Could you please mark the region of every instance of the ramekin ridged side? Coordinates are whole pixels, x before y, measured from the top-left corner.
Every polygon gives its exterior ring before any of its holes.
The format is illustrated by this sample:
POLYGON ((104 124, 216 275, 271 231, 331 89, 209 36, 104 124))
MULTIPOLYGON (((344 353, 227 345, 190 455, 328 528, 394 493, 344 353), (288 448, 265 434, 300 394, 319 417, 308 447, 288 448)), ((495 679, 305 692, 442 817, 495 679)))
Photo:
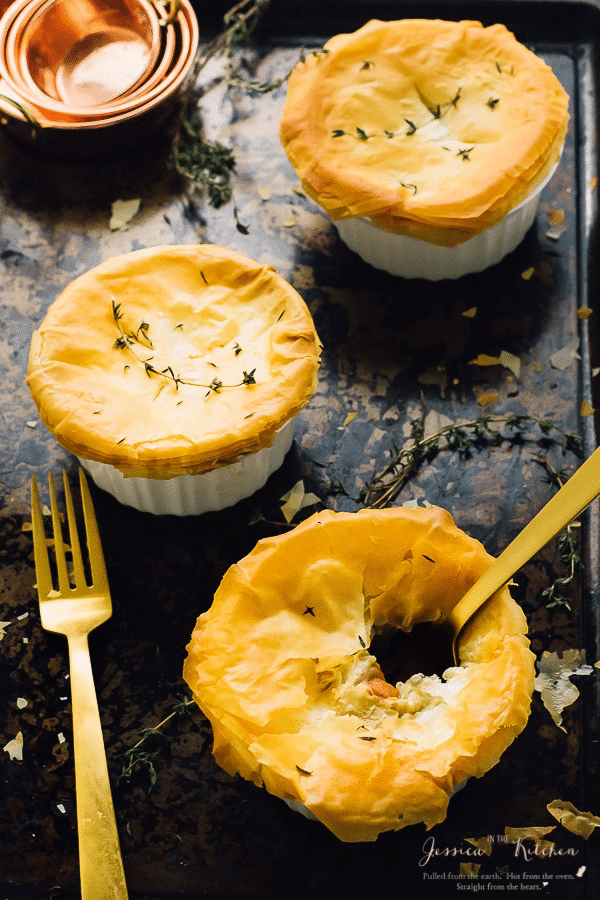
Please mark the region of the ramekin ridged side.
POLYGON ((184 474, 167 479, 147 477, 127 477, 114 466, 88 459, 80 458, 81 464, 98 487, 110 494, 121 503, 141 511, 159 515, 191 516, 228 508, 258 491, 281 465, 292 444, 295 424, 295 416, 279 429, 271 446, 262 448, 255 453, 245 454, 233 462, 200 474, 184 474))

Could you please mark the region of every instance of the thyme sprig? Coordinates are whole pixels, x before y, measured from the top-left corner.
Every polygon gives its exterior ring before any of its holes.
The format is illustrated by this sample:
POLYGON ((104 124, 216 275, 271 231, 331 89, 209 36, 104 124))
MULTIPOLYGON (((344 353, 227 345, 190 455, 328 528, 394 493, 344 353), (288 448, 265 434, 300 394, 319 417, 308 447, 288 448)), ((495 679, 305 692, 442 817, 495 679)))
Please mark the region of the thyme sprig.
MULTIPOLYGON (((211 141, 206 138, 201 124, 196 117, 197 97, 193 96, 182 107, 178 127, 175 132, 167 165, 168 170, 207 190, 210 205, 218 209, 230 201, 233 195, 231 177, 235 169, 235 158, 232 150, 218 141, 211 141)), ((268 7, 270 0, 242 0, 228 10, 223 17, 223 30, 203 48, 196 58, 189 85, 194 85, 202 68, 215 56, 223 54, 230 59, 235 49, 245 45, 268 7)), ((240 222, 236 207, 234 215, 236 227, 242 234, 248 234, 249 228, 240 222)), ((234 80, 233 69, 229 67, 229 79, 234 80)))
MULTIPOLYGON (((579 521, 575 520, 566 526, 558 538, 558 549, 560 560, 566 571, 565 575, 558 577, 540 593, 548 610, 553 611, 571 611, 572 609, 569 593, 582 566, 582 561, 578 551, 578 540, 576 536, 576 531, 579 527, 579 521)), ((539 456, 536 460, 545 470, 547 474, 546 481, 558 490, 563 486, 568 477, 567 473, 556 471, 547 458, 539 456)))
POLYGON ((197 57, 194 69, 194 76, 196 77, 209 60, 218 55, 231 57, 235 50, 246 45, 269 6, 271 0, 241 0, 231 7, 223 16, 223 28, 219 34, 206 44, 197 57))
POLYGON ((232 150, 219 142, 208 141, 204 136, 202 124, 194 122, 189 111, 181 116, 180 128, 174 138, 168 166, 171 171, 203 187, 207 192, 210 204, 215 208, 220 208, 232 198, 231 175, 235 168, 235 160, 232 150))
POLYGON ((425 435, 425 410, 422 406, 421 415, 411 421, 409 441, 399 450, 395 449, 391 460, 367 485, 363 494, 363 504, 370 508, 383 508, 393 501, 405 485, 416 473, 422 464, 430 461, 444 448, 457 451, 466 457, 483 443, 498 445, 508 438, 505 432, 510 432, 513 439, 522 435, 529 426, 537 426, 545 438, 555 433, 559 436, 562 449, 582 456, 581 438, 577 433, 563 432, 553 420, 539 419, 529 415, 512 413, 496 416, 486 413, 468 422, 448 425, 429 435, 425 435))
MULTIPOLYGON (((458 451, 462 456, 469 456, 482 445, 496 446, 505 441, 522 439, 531 426, 538 427, 542 438, 557 439, 563 453, 570 452, 578 458, 583 458, 582 439, 576 432, 564 431, 551 419, 538 418, 525 414, 510 414, 495 416, 485 413, 470 422, 445 426, 431 435, 425 436, 425 408, 423 404, 420 416, 412 420, 409 443, 400 450, 395 450, 392 460, 372 479, 365 489, 363 498, 364 506, 372 508, 383 508, 390 505, 410 479, 414 477, 423 463, 431 461, 443 449, 458 451)), ((579 523, 575 520, 565 528, 558 538, 558 553, 566 574, 557 576, 541 593, 541 598, 549 612, 572 611, 569 595, 582 564, 578 551, 578 542, 576 533, 579 523)), ((539 455, 534 460, 546 470, 548 483, 558 490, 568 478, 566 473, 556 471, 545 455, 539 455)))
POLYGON ((167 740, 164 731, 171 721, 182 716, 191 714, 190 708, 195 704, 193 699, 184 698, 173 705, 169 714, 156 725, 143 730, 137 743, 123 754, 123 761, 122 770, 117 779, 117 783, 129 782, 135 774, 143 774, 147 780, 147 789, 149 794, 157 787, 158 777, 155 765, 155 761, 162 751, 167 740))
POLYGON ((244 90, 249 96, 254 97, 270 93, 276 90, 287 82, 293 70, 292 68, 285 74, 279 78, 271 82, 262 82, 255 79, 249 79, 242 75, 240 71, 235 68, 233 64, 229 63, 226 67, 226 74, 225 76, 228 88, 238 88, 244 90))
MULTIPOLYGON (((144 358, 136 350, 137 346, 148 349, 155 349, 149 334, 150 327, 149 323, 143 322, 134 330, 126 331, 122 324, 123 316, 120 303, 116 303, 113 298, 112 303, 112 315, 119 333, 113 345, 116 350, 128 350, 143 367, 145 372, 148 377, 156 376, 164 378, 172 382, 178 391, 179 385, 185 385, 207 389, 206 397, 213 393, 217 393, 226 388, 234 388, 256 384, 255 369, 249 372, 244 370, 241 381, 231 385, 225 385, 217 376, 209 383, 191 381, 176 374, 171 365, 159 369, 154 365, 152 356, 144 358)), ((237 357, 242 350, 236 341, 233 348, 233 353, 237 357)), ((215 363, 208 363, 215 367, 215 363)))

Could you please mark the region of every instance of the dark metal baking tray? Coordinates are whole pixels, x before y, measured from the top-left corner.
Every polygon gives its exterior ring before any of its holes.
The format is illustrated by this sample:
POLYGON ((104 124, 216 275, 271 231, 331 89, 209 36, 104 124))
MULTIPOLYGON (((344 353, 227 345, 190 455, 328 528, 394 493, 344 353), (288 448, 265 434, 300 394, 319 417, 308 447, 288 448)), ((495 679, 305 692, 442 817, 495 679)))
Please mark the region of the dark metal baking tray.
MULTIPOLYGON (((284 75, 302 47, 316 47, 336 32, 353 29, 372 17, 436 16, 502 22, 550 63, 571 97, 571 125, 560 167, 544 193, 536 224, 518 249, 492 270, 451 282, 402 281, 370 268, 341 244, 333 227, 312 202, 295 191, 298 182, 278 143, 277 129, 284 89, 253 98, 239 91, 221 91, 204 69, 200 105, 206 121, 235 151, 234 200, 219 209, 166 172, 167 144, 161 139, 121 159, 74 165, 46 159, 0 135, 0 534, 0 620, 9 623, 0 644, 0 746, 22 731, 25 751, 20 765, 0 751, 0 899, 77 897, 77 863, 66 648, 62 640, 41 630, 34 585, 28 493, 31 476, 66 468, 72 478, 76 465, 39 423, 24 380, 30 336, 54 298, 71 279, 110 255, 157 243, 217 242, 271 263, 301 292, 311 309, 325 349, 319 389, 299 421, 294 447, 283 466, 259 494, 230 510, 193 519, 156 518, 125 508, 93 489, 113 594, 114 617, 92 636, 91 646, 127 875, 132 897, 286 900, 374 896, 441 897, 481 891, 591 900, 600 895, 597 833, 585 841, 556 825, 553 856, 542 857, 505 841, 505 828, 555 825, 545 806, 556 797, 600 814, 598 673, 574 678, 581 696, 564 711, 561 731, 536 693, 529 725, 489 774, 471 782, 452 799, 447 820, 429 833, 419 827, 383 836, 374 844, 343 844, 265 792, 221 772, 212 761, 210 730, 198 711, 169 720, 156 746, 154 790, 142 773, 120 780, 126 753, 186 696, 180 670, 191 631, 229 565, 284 526, 279 500, 299 479, 328 508, 354 510, 362 506, 362 489, 387 462, 423 409, 443 422, 477 418, 481 392, 499 393, 491 412, 551 417, 564 430, 580 433, 587 454, 596 446, 595 415, 579 416, 582 400, 600 409, 593 377, 598 358, 597 188, 600 3, 554 0, 498 2, 273 2, 243 57, 250 77, 265 81, 284 75), (474 879, 457 878, 471 838, 490 836, 493 848, 474 879), (108 228, 112 200, 140 197, 140 211, 124 231, 108 228), (479 353, 495 354, 507 350, 522 362, 519 378, 499 366, 470 366, 479 353), (551 368, 549 356, 578 337, 578 357, 565 369, 551 368), (563 209, 566 229, 558 238, 548 232, 548 212, 563 209), (580 306, 594 310, 587 320, 576 315, 580 306)), ((551 493, 538 454, 568 473, 578 464, 574 455, 528 430, 467 454, 448 449, 425 463, 394 502, 425 500, 448 508, 459 525, 497 554, 551 493)), ((572 611, 549 612, 540 594, 562 571, 555 541, 520 573, 514 593, 527 613, 534 652, 584 649, 591 665, 600 657, 597 505, 581 519, 582 572, 571 594, 572 611)), ((208 37, 225 5, 198 10, 204 37, 208 37)))

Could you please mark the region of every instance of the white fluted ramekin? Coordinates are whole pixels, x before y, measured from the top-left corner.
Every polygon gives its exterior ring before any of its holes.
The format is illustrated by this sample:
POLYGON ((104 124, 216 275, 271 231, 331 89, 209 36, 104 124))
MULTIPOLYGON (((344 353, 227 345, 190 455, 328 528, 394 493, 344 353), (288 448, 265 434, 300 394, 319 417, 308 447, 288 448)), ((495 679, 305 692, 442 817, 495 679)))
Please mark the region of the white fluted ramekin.
POLYGON ((547 176, 530 195, 508 213, 500 222, 454 247, 443 246, 407 235, 398 234, 376 226, 368 218, 356 217, 339 220, 334 223, 343 242, 366 262, 393 275, 409 278, 420 278, 433 281, 458 278, 468 274, 482 271, 497 263, 517 247, 533 224, 537 214, 542 192, 556 170, 557 163, 547 176))
POLYGON ((80 457, 80 462, 97 486, 113 496, 121 503, 141 511, 159 515, 191 516, 227 508, 257 492, 281 465, 293 441, 295 421, 295 416, 279 429, 271 446, 262 448, 257 452, 243 455, 232 463, 198 474, 185 474, 166 479, 124 476, 121 471, 111 465, 80 457))

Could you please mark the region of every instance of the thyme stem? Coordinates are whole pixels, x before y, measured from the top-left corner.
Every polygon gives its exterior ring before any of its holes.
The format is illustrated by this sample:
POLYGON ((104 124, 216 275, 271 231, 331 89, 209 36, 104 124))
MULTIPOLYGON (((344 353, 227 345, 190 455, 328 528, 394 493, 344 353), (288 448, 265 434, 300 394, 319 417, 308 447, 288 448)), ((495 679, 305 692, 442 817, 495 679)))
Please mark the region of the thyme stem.
MULTIPOLYGON (((209 384, 187 380, 176 374, 170 364, 162 369, 156 368, 152 361, 153 357, 143 359, 133 348, 138 345, 153 350, 153 344, 148 333, 150 325, 143 321, 135 331, 126 332, 122 324, 123 314, 121 310, 121 304, 118 304, 112 299, 112 315, 120 335, 115 341, 113 347, 120 350, 127 350, 144 368, 147 377, 157 376, 162 377, 172 382, 178 391, 179 385, 207 388, 207 396, 212 393, 219 393, 221 389, 245 386, 256 384, 255 369, 249 372, 243 371, 242 381, 227 386, 219 379, 215 377, 209 384)), ((236 341, 232 351, 236 357, 241 351, 239 344, 236 341)))
POLYGON ((581 457, 581 442, 578 435, 570 432, 562 432, 553 421, 541 419, 525 414, 510 414, 494 416, 484 413, 475 419, 457 425, 453 424, 445 426, 431 435, 425 436, 425 408, 423 404, 420 416, 411 422, 410 442, 395 453, 392 459, 367 485, 363 494, 363 504, 370 508, 384 508, 394 500, 408 481, 414 476, 423 462, 433 459, 442 448, 443 440, 448 448, 468 455, 482 440, 496 444, 505 439, 502 428, 520 435, 529 425, 536 425, 547 438, 553 431, 559 434, 563 451, 570 450, 581 457))

